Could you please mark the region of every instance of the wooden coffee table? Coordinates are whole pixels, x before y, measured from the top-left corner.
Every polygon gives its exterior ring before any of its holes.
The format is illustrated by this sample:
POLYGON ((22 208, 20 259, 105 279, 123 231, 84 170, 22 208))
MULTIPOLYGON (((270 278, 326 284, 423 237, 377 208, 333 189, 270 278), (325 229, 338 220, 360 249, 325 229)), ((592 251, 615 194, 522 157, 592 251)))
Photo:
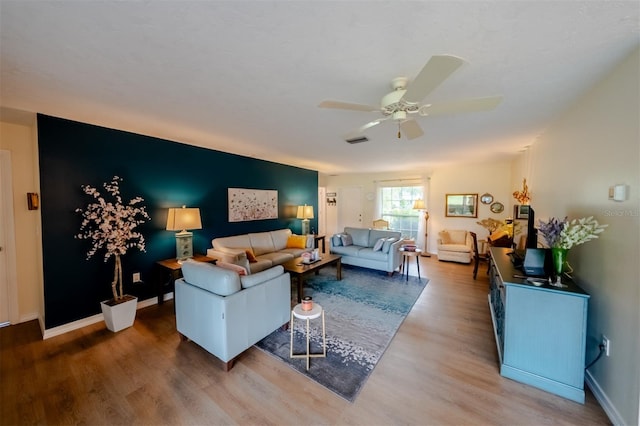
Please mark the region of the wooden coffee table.
POLYGON ((341 280, 341 256, 332 254, 324 254, 320 260, 310 264, 303 264, 301 257, 293 259, 282 264, 285 270, 290 273, 292 278, 297 280, 297 300, 299 304, 302 298, 303 280, 303 276, 315 271, 316 275, 323 267, 334 264, 336 265, 337 273, 336 272, 337 280, 341 280))

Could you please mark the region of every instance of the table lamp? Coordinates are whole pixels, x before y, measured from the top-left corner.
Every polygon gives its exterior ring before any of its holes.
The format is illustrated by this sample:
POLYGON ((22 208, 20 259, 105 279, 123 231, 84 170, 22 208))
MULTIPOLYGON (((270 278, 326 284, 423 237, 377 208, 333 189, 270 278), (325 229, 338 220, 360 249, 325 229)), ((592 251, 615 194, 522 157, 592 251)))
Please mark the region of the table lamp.
POLYGON ((180 262, 193 257, 192 233, 187 230, 202 229, 200 213, 199 208, 187 208, 184 206, 181 208, 169 208, 167 222, 166 230, 173 231, 180 231, 176 233, 176 259, 180 262))
POLYGON ((306 204, 302 206, 298 206, 296 219, 302 219, 302 234, 304 235, 309 234, 310 221, 308 220, 314 218, 313 206, 309 206, 306 204))
POLYGON ((427 250, 428 236, 428 231, 427 227, 429 216, 428 212, 426 210, 426 206, 423 199, 418 199, 414 202, 413 209, 416 210, 424 211, 425 225, 425 238, 424 249, 422 252, 422 257, 431 257, 427 250))

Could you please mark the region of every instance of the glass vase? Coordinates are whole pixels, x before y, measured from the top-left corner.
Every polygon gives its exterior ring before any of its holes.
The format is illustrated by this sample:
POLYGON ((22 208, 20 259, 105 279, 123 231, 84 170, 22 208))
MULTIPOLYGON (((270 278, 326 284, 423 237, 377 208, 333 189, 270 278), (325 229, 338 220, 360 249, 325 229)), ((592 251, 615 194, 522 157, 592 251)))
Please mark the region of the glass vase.
POLYGON ((553 266, 556 277, 556 281, 550 284, 557 287, 565 287, 567 286, 562 284, 561 279, 567 260, 568 249, 554 247, 551 250, 553 266))

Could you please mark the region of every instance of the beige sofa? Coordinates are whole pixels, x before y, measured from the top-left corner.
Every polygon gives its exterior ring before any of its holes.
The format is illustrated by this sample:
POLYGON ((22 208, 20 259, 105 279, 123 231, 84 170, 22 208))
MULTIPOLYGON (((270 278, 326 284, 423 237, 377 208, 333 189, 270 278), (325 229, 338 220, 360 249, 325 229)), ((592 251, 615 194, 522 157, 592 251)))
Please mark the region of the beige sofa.
POLYGON ((248 274, 256 273, 280 264, 299 256, 304 252, 312 251, 314 247, 314 240, 313 235, 303 236, 293 235, 290 229, 279 230, 217 238, 212 240, 212 248, 207 250, 207 255, 216 258, 225 263, 230 263, 244 267, 248 274))
POLYGON ((444 230, 438 233, 437 245, 438 259, 440 261, 450 261, 462 263, 471 263, 473 256, 473 239, 470 233, 465 230, 444 230))

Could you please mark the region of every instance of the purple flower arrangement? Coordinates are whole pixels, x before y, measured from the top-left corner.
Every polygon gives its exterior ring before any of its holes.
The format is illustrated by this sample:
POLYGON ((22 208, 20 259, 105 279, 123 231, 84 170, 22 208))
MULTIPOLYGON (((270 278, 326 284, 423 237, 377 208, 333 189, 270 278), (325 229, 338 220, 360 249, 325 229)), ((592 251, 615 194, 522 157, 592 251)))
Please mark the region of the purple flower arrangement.
POLYGON ((608 225, 604 224, 599 224, 592 216, 585 218, 569 220, 566 216, 563 220, 551 217, 547 222, 539 221, 539 230, 549 247, 554 248, 570 249, 571 248, 597 238, 599 233, 603 232, 608 225))

